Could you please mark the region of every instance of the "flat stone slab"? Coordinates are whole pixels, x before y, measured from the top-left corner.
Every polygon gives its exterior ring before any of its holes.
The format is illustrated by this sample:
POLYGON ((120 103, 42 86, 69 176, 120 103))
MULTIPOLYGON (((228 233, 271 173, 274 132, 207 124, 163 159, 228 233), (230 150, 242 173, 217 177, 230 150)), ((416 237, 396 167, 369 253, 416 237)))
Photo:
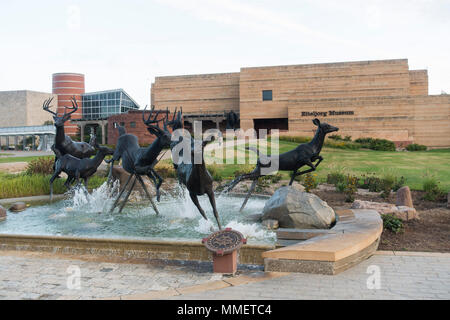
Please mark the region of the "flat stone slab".
POLYGON ((382 220, 378 212, 373 210, 359 209, 353 209, 354 218, 347 220, 339 220, 333 228, 321 235, 316 236, 296 244, 264 252, 262 255, 265 260, 265 271, 293 272, 300 272, 334 274, 341 271, 366 258, 374 253, 378 246, 378 242, 382 232, 382 220))

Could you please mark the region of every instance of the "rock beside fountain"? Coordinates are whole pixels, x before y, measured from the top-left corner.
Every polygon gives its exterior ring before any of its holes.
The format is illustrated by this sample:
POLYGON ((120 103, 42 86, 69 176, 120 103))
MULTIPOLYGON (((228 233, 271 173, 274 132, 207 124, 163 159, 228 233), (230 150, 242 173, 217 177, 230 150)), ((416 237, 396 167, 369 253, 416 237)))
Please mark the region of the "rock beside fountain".
POLYGON ((389 214, 394 216, 404 221, 406 221, 418 218, 418 214, 415 209, 407 206, 397 206, 393 204, 387 203, 382 203, 374 202, 359 200, 355 200, 350 208, 355 209, 370 209, 378 211, 381 214, 389 214))
POLYGON ((271 198, 267 201, 263 210, 263 214, 262 221, 270 219, 277 220, 280 228, 321 229, 325 229, 330 228, 335 221, 335 214, 333 209, 324 201, 315 195, 310 193, 300 191, 290 186, 287 186, 277 189, 271 198))
POLYGON ((24 211, 27 207, 25 203, 23 202, 17 202, 13 204, 9 209, 9 211, 14 212, 19 212, 24 211))
POLYGON ((7 214, 7 210, 2 206, 0 204, 0 221, 6 219, 7 214))

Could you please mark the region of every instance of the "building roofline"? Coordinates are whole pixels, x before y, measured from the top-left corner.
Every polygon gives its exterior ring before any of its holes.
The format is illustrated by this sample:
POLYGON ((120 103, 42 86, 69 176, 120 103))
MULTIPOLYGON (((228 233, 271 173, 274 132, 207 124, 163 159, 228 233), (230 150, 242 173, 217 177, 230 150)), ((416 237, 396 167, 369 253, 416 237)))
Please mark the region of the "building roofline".
POLYGON ((4 90, 0 91, 0 93, 13 92, 26 92, 41 93, 43 94, 58 95, 51 92, 47 92, 32 90, 25 89, 21 89, 19 90, 4 90))
POLYGON ((156 76, 155 78, 155 82, 157 79, 170 78, 180 78, 182 77, 187 78, 185 77, 191 78, 209 76, 227 75, 231 75, 234 74, 238 75, 241 73, 239 72, 230 72, 226 73, 226 72, 224 73, 214 73, 196 74, 192 74, 178 75, 160 76, 156 76))
POLYGON ((317 66, 324 66, 326 65, 331 66, 335 65, 336 66, 352 64, 355 65, 360 64, 385 63, 404 62, 408 63, 408 59, 406 58, 402 58, 404 59, 390 59, 368 60, 349 61, 335 62, 314 63, 310 64, 308 63, 302 64, 278 65, 272 66, 266 66, 246 67, 242 67, 241 70, 246 69, 251 69, 272 68, 295 67, 303 67, 308 66, 312 67, 317 66))
POLYGON ((140 104, 135 101, 123 88, 117 88, 119 89, 114 89, 99 91, 90 92, 86 92, 82 94, 81 95, 81 96, 93 94, 98 94, 114 92, 120 91, 124 93, 132 102, 138 106, 138 110, 139 109, 141 108, 140 104))
POLYGON ((57 75, 74 75, 81 76, 85 77, 85 75, 81 73, 67 72, 60 72, 56 73, 53 73, 52 76, 57 75))

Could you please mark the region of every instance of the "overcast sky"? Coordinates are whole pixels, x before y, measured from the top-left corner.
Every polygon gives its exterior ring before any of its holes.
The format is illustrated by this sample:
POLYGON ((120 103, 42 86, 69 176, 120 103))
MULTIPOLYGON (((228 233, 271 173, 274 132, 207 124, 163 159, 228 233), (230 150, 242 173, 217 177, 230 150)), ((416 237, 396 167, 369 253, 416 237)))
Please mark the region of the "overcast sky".
POLYGON ((410 69, 428 69, 430 94, 450 93, 450 0, 444 0, 323 0, 258 0, 239 1, 235 0, 144 0, 110 1, 96 0, 85 1, 45 0, 36 1, 0 0, 0 91, 24 89, 51 92, 51 74, 57 72, 74 72, 86 74, 86 92, 120 88, 124 88, 142 107, 149 103, 150 85, 156 76, 204 73, 238 72, 241 67, 402 58, 408 58, 410 69))

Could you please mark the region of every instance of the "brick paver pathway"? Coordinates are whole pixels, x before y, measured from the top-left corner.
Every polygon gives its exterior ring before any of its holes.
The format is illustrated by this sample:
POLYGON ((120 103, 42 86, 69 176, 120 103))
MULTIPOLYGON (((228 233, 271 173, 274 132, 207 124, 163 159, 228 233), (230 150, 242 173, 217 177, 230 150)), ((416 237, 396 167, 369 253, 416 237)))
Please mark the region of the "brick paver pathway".
POLYGON ((83 260, 69 257, 0 251, 0 299, 89 299, 122 297, 188 299, 372 299, 450 299, 450 254, 416 254, 411 256, 379 253, 358 265, 340 274, 333 276, 306 274, 292 274, 265 276, 257 276, 263 272, 247 272, 247 278, 257 275, 252 281, 244 281, 246 277, 228 278, 210 273, 208 269, 189 266, 183 266, 148 264, 110 263, 83 260), (78 269, 81 275, 78 290, 76 280, 78 269))

